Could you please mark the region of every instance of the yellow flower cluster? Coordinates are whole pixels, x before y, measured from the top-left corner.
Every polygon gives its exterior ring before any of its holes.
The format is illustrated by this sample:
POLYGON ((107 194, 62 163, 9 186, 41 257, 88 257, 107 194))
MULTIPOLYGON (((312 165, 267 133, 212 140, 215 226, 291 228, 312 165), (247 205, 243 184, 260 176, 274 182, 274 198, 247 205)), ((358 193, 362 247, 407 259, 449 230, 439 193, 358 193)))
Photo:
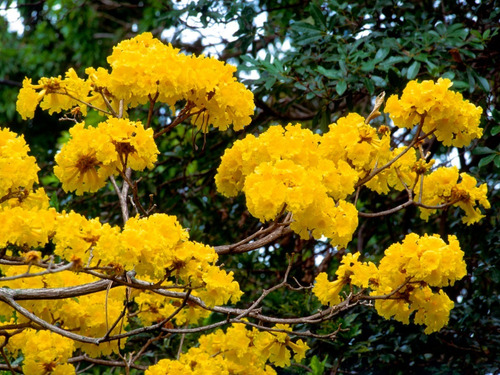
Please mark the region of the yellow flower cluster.
POLYGON ((56 213, 55 209, 49 209, 49 202, 44 190, 40 188, 33 192, 33 185, 38 182, 37 173, 39 169, 33 156, 28 156, 29 149, 22 136, 18 136, 7 129, 0 129, 0 247, 5 247, 9 244, 34 247, 46 245, 54 228, 56 213))
POLYGON ((376 165, 381 166, 390 160, 391 153, 390 148, 390 137, 388 132, 379 137, 376 129, 365 123, 365 119, 357 113, 351 113, 344 117, 338 119, 337 123, 331 124, 328 132, 323 135, 320 148, 324 157, 337 163, 342 160, 353 166, 360 178, 368 174, 376 165))
POLYGON ((207 132, 209 123, 223 131, 232 123, 235 130, 239 130, 250 123, 250 116, 254 110, 253 94, 237 81, 233 75, 237 68, 212 58, 179 54, 179 50, 164 44, 160 40, 153 38, 152 33, 144 33, 131 39, 123 41, 113 48, 113 53, 107 58, 112 70, 104 85, 116 98, 124 100, 134 106, 140 103, 147 103, 149 98, 159 94, 158 100, 168 104, 173 107, 178 100, 185 100, 194 103, 198 110, 205 108, 207 112, 195 122, 207 132))
MULTIPOLYGON (((139 318, 144 325, 148 325, 159 322, 171 316, 177 311, 180 306, 181 302, 179 299, 171 299, 155 293, 147 291, 143 291, 134 297, 134 301, 139 305, 139 318)), ((203 318, 207 318, 211 314, 210 310, 204 309, 195 304, 192 304, 188 302, 185 307, 180 310, 174 317, 173 320, 177 326, 183 326, 186 324, 196 324, 203 318)), ((168 283, 167 287, 173 287, 173 283, 168 283)))
MULTIPOLYGON (((417 158, 415 149, 412 148, 407 152, 388 168, 385 169, 377 174, 364 185, 380 194, 388 194, 392 188, 393 189, 400 191, 404 189, 403 183, 410 188, 415 183, 417 176, 416 170, 417 158)), ((389 158, 390 161, 404 151, 405 147, 400 147, 391 151, 389 158)))
MULTIPOLYGON (((220 329, 211 334, 203 336, 199 339, 199 347, 192 348, 186 353, 182 353, 178 361, 170 360, 162 360, 147 370, 145 375, 174 374, 260 374, 265 375, 276 374, 275 370, 268 365, 268 361, 279 367, 285 367, 290 365, 292 352, 294 353, 294 360, 299 362, 305 357, 305 353, 309 348, 307 344, 300 339, 293 343, 286 332, 260 331, 256 329, 248 330, 241 324, 234 324, 225 332, 220 329)), ((290 327, 286 325, 278 324, 273 329, 290 331, 290 327)))
MULTIPOLYGON (((468 225, 473 224, 481 220, 485 216, 481 212, 478 206, 482 206, 486 209, 490 208, 490 204, 487 198, 487 184, 485 183, 477 187, 477 182, 475 178, 465 173, 460 173, 456 167, 441 167, 424 177, 422 197, 422 203, 430 206, 434 206, 453 202, 453 206, 461 207, 465 212, 465 216, 461 220, 468 225)), ((420 215, 422 219, 427 220, 436 210, 420 208, 420 215)), ((417 186, 417 195, 421 188, 417 186)))
POLYGON ((144 33, 119 43, 108 58, 112 71, 101 68, 86 68, 87 80, 79 78, 74 70, 70 68, 65 77, 41 78, 35 86, 29 78, 25 79, 17 101, 17 109, 23 119, 32 118, 39 103, 42 109, 47 109, 51 113, 78 107, 81 114, 85 115, 89 104, 109 113, 109 105, 117 114, 120 100, 124 101, 125 108, 138 106, 155 99, 171 106, 174 113, 176 102, 183 100, 190 104, 192 113, 198 113, 191 120, 206 133, 210 124, 224 131, 232 124, 235 130, 239 130, 250 123, 254 108, 253 94, 237 81, 234 75, 236 68, 212 58, 180 54, 179 50, 164 44, 149 33, 144 33))
POLYGON ((118 174, 118 170, 124 171, 127 165, 134 170, 142 170, 147 167, 152 168, 159 152, 153 138, 153 129, 145 129, 140 121, 135 122, 124 119, 111 118, 95 127, 85 128, 83 123, 77 124, 70 129, 71 139, 55 157, 56 164, 54 172, 61 182, 65 191, 76 191, 80 196, 84 192, 94 192, 105 186, 107 178, 112 175, 118 174))
POLYGON ((64 80, 61 76, 49 78, 42 77, 36 85, 31 83, 31 78, 25 78, 16 103, 17 110, 21 115, 23 119, 33 118, 35 110, 39 104, 42 109, 48 110, 50 114, 64 110, 68 110, 78 105, 82 114, 85 115, 87 109, 85 105, 81 105, 80 101, 86 99, 91 88, 90 82, 79 78, 72 67, 66 72, 64 80))
POLYGON ((74 350, 74 341, 49 331, 36 331, 32 329, 25 329, 25 330, 11 337, 8 342, 7 347, 10 353, 15 353, 22 350, 24 358, 22 368, 24 374, 42 374, 65 375, 74 375, 76 371, 73 365, 65 362, 71 357, 74 350))
POLYGON ((448 321, 450 310, 455 306, 443 290, 434 291, 430 288, 440 288, 452 284, 466 275, 466 266, 463 260, 463 253, 455 236, 450 236, 448 245, 437 235, 421 237, 415 234, 408 234, 402 243, 393 244, 387 249, 377 268, 373 263, 362 263, 358 261, 359 254, 352 255, 348 254, 342 259, 342 264, 336 272, 337 280, 333 282, 328 281, 326 273, 322 273, 318 275, 313 291, 322 304, 338 304, 341 300, 339 294, 344 286, 349 284, 363 288, 371 288, 371 296, 391 296, 387 299, 376 299, 375 308, 379 314, 387 319, 392 317, 408 325, 411 313, 415 313, 414 323, 426 325, 425 332, 428 334, 440 330, 448 321))
MULTIPOLYGON (((121 315, 123 308, 123 302, 125 298, 125 288, 113 288, 108 293, 105 291, 75 298, 52 300, 31 300, 18 302, 24 307, 42 319, 52 324, 56 324, 60 327, 78 334, 93 337, 103 337, 111 326, 121 315)), ((70 287, 89 283, 99 280, 95 277, 85 274, 67 271, 39 276, 22 278, 8 281, 0 282, 0 287, 8 287, 14 289, 24 289, 35 288, 37 289, 70 287)), ((118 351, 118 343, 115 341, 98 345, 74 342, 74 349, 80 349, 90 356, 97 357, 110 354, 118 351)), ((28 266, 13 267, 9 266, 0 266, 3 275, 8 277, 28 273, 28 266)), ((8 305, 0 302, 0 315, 8 319, 15 313, 8 305)), ((29 272, 36 273, 46 270, 40 267, 30 266, 29 272)), ((30 321, 22 315, 16 314, 18 324, 30 321)), ((120 325, 111 330, 113 335, 120 333, 120 325)), ((21 341, 19 348, 26 348, 21 341)), ((28 330, 27 335, 31 336, 33 332, 28 330)), ((124 317, 124 326, 128 318, 124 317)), ((28 346, 29 350, 36 346, 28 346)), ((27 372, 31 373, 41 373, 39 372, 27 372)))
POLYGON ((427 133, 434 131, 437 138, 446 146, 452 145, 458 147, 467 146, 473 139, 481 137, 482 133, 479 123, 482 109, 463 99, 462 94, 448 90, 453 85, 450 80, 441 78, 435 83, 429 80, 419 83, 415 81, 410 81, 404 90, 400 100, 395 94, 389 98, 384 110, 389 113, 396 126, 410 128, 424 120, 422 130, 427 133))
POLYGON ((343 200, 354 191, 354 185, 358 179, 358 172, 349 165, 347 161, 341 159, 331 160, 327 154, 329 147, 323 147, 321 136, 297 125, 289 125, 285 127, 273 126, 257 138, 249 134, 245 139, 236 142, 231 149, 226 150, 215 178, 218 191, 227 196, 236 196, 240 190, 245 193, 248 208, 251 214, 263 221, 274 219, 284 208, 293 214, 294 220, 290 228, 304 238, 309 238, 310 231, 315 238, 329 237, 335 245, 345 246, 350 240, 358 222, 357 211, 353 205, 343 200))
POLYGON ((9 194, 13 194, 32 189, 34 183, 38 182, 38 178, 37 173, 39 170, 34 157, 28 156, 29 148, 25 141, 23 136, 12 132, 6 128, 0 128, 0 199, 9 194))
MULTIPOLYGON (((138 277, 159 281, 166 276, 172 278, 181 291, 185 285, 197 289, 192 292, 208 305, 225 304, 230 300, 234 302, 238 301, 242 294, 232 272, 227 273, 215 265, 218 257, 212 247, 188 240, 188 232, 183 229, 175 217, 163 214, 155 214, 143 219, 135 218, 129 219, 122 230, 118 227, 112 227, 108 224, 101 224, 97 218, 89 220, 74 212, 58 215, 53 242, 55 246, 55 253, 63 258, 74 262, 76 266, 91 265, 108 265, 117 270, 135 270, 138 277)), ((166 302, 155 300, 152 303, 148 301, 144 302, 157 306, 166 302)))
POLYGON ((360 252, 353 254, 347 254, 341 259, 341 264, 335 273, 337 279, 333 282, 328 282, 328 275, 324 272, 319 273, 312 291, 323 305, 335 305, 344 300, 340 294, 345 285, 350 284, 363 288, 367 288, 371 283, 376 282, 378 271, 376 266, 371 262, 362 263, 358 260, 360 252))

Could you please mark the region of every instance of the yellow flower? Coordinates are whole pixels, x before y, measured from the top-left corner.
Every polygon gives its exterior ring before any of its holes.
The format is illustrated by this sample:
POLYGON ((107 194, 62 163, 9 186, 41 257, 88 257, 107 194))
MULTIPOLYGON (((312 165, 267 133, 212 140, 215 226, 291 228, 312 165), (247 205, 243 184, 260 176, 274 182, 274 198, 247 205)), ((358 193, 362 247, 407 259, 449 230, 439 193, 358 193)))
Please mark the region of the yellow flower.
POLYGON ((61 76, 48 78, 43 76, 36 85, 32 84, 30 78, 25 78, 16 103, 16 107, 23 119, 32 118, 39 103, 42 109, 48 110, 50 114, 71 108, 77 105, 84 116, 87 110, 86 106, 80 101, 85 101, 90 90, 90 84, 86 81, 79 78, 72 67, 66 72, 64 80, 61 76))
POLYGON ((322 272, 316 277, 314 286, 312 290, 316 296, 323 305, 335 305, 341 302, 342 298, 341 299, 340 293, 343 288, 347 283, 348 280, 340 278, 333 282, 328 282, 328 277, 326 273, 322 272))
POLYGON ((37 173, 39 170, 34 157, 28 156, 29 148, 26 144, 23 136, 15 133, 6 128, 0 128, 0 198, 4 197, 9 194, 24 193, 32 189, 34 183, 38 182, 38 178, 37 173))
POLYGON ((99 124, 97 127, 109 136, 109 141, 115 146, 118 161, 116 167, 124 170, 125 165, 130 167, 134 170, 142 170, 147 167, 151 169, 156 161, 159 152, 153 138, 153 129, 145 129, 140 121, 135 122, 124 119, 111 118, 104 122, 99 124))
POLYGON ((396 126, 410 128, 422 121, 424 133, 433 132, 438 140, 442 141, 445 146, 452 145, 458 147, 466 146, 474 139, 481 137, 482 131, 479 124, 482 108, 475 106, 463 98, 461 94, 448 90, 453 85, 450 80, 440 78, 436 83, 427 80, 420 83, 416 81, 410 81, 404 90, 400 99, 395 95, 391 96, 387 101, 385 109, 390 115, 396 126))
POLYGON ((16 103, 16 109, 21 116, 23 120, 29 119, 34 117, 34 113, 37 107, 43 96, 43 92, 41 95, 33 89, 31 83, 31 79, 26 77, 23 81, 23 85, 18 95, 16 103))
MULTIPOLYGON (((448 203, 461 208, 465 211, 465 215, 462 219, 463 222, 469 225, 479 221, 485 216, 481 212, 478 206, 482 206, 486 209, 490 208, 490 204, 487 198, 487 185, 486 183, 476 187, 477 183, 475 178, 465 173, 459 175, 457 167, 441 167, 427 175, 423 176, 424 180, 423 184, 422 203, 431 206, 444 204, 448 203), (457 181, 461 178, 461 182, 457 181)), ((421 208, 420 217, 426 221, 430 214, 434 213, 436 210, 421 208)), ((417 185, 416 195, 418 195, 421 188, 417 185)))
MULTIPOLYGON (((343 200, 354 191, 354 186, 358 179, 358 173, 346 160, 333 158, 327 150, 327 143, 321 143, 325 138, 299 126, 289 124, 284 128, 280 126, 271 127, 257 138, 252 135, 247 136, 244 140, 237 141, 231 149, 226 150, 216 176, 216 184, 219 191, 226 196, 235 196, 240 190, 245 193, 249 213, 263 221, 273 220, 284 208, 293 214, 291 229, 303 238, 307 238, 311 235, 318 239, 324 236, 331 238, 333 246, 344 246, 350 241, 358 223, 357 211, 353 205, 343 200)), ((374 149, 380 149, 378 136, 370 130, 363 130, 365 125, 359 125, 363 129, 358 131, 358 123, 354 122, 356 137, 361 133, 371 137, 370 142, 378 145, 374 149)))
POLYGON ((55 160, 57 165, 53 168, 56 176, 61 182, 65 191, 76 191, 76 195, 81 195, 85 192, 94 192, 105 186, 107 178, 111 175, 117 173, 114 163, 118 160, 114 145, 109 141, 109 136, 100 129, 91 127, 85 129, 81 122, 70 129, 71 138, 69 142, 64 145, 60 152, 56 155, 55 160))

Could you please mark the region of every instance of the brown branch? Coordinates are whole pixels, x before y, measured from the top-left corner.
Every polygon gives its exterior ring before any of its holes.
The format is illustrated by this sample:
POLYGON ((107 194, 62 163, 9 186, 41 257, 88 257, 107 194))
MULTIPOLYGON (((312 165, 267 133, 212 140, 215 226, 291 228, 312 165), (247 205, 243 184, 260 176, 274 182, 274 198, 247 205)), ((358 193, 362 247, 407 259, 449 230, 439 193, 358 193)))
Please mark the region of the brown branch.
MULTIPOLYGON (((84 361, 100 365, 103 365, 113 367, 125 367, 125 364, 121 361, 106 360, 102 359, 88 357, 87 355, 76 356, 78 357, 69 358, 66 363, 73 363, 80 362, 84 361)), ((130 367, 140 370, 145 371, 148 367, 146 366, 131 364, 130 367)))
POLYGON ((410 150, 417 142, 421 141, 434 132, 432 131, 420 137, 420 133, 424 123, 425 115, 423 115, 417 129, 415 136, 408 146, 399 154, 391 160, 381 167, 375 168, 370 172, 368 176, 365 177, 356 183, 355 188, 356 188, 364 184, 370 180, 376 175, 382 171, 388 168, 398 160, 410 150))
POLYGON ((269 230, 271 227, 267 229, 261 230, 257 232, 250 236, 250 240, 246 239, 235 244, 218 246, 214 247, 216 253, 220 255, 225 254, 238 254, 248 252, 259 248, 273 242, 279 238, 287 235, 293 232, 289 227, 283 226, 279 226, 271 231, 269 230), (259 235, 268 233, 268 229, 270 233, 268 235, 253 242, 247 243, 248 242, 259 235))
POLYGON ((154 97, 151 97, 151 95, 148 95, 149 99, 149 108, 148 113, 147 122, 145 126, 145 129, 149 128, 151 125, 152 117, 154 110, 155 103, 159 96, 159 92, 157 92, 154 97))

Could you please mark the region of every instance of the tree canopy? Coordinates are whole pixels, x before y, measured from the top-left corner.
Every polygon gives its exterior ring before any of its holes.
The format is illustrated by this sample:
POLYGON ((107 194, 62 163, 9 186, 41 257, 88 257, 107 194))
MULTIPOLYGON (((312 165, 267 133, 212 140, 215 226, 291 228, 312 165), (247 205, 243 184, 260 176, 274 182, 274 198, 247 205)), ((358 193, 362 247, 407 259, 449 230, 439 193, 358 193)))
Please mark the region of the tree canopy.
MULTIPOLYGON (((27 246, 41 253, 32 253, 4 233, 2 285, 21 290, 34 285, 7 284, 14 264, 74 266, 78 258, 91 265, 86 248, 76 259, 75 247, 61 245, 76 223, 93 226, 108 243, 91 242, 99 266, 112 267, 78 274, 65 285, 100 283, 96 290, 105 291, 110 279, 130 287, 107 289, 106 310, 111 325, 121 315, 130 315, 126 332, 154 326, 160 316, 175 315, 160 327, 145 329, 132 339, 119 341, 120 352, 103 345, 101 363, 91 360, 83 342, 75 352, 61 344, 61 355, 81 369, 93 365, 86 373, 121 373, 125 366, 138 373, 164 358, 174 359, 194 347, 209 354, 214 342, 246 335, 242 325, 224 325, 224 319, 245 319, 267 335, 249 337, 280 373, 487 373, 498 369, 500 260, 498 200, 500 160, 499 121, 500 7, 496 1, 353 1, 267 1, 129 2, 47 1, 1 1, 0 8, 18 10, 23 33, 11 31, 6 20, 0 17, 0 125, 23 135, 41 170, 37 175, 55 213, 67 212, 50 244, 27 246), (397 284, 385 291, 370 282, 370 275, 393 268, 398 261, 387 256, 387 249, 404 255, 411 243, 425 251, 433 246, 444 250, 440 258, 453 263, 446 277, 437 281, 428 275, 414 276, 438 297, 441 286, 454 304, 447 326, 434 332, 429 318, 422 318, 416 308, 411 319, 425 326, 386 320, 395 314, 373 296, 398 294, 397 284), (172 276, 186 281, 190 271, 155 254, 158 238, 177 252, 185 251, 208 276, 182 289, 164 289, 168 298, 182 297, 175 303, 161 306, 150 294, 131 291, 172 276), (99 163, 99 178, 82 185, 69 175, 61 160, 84 147, 101 150, 92 163, 99 163), (142 243, 153 252, 116 260, 105 257, 115 235, 142 243), (76 102, 55 104, 47 98, 57 95, 55 87, 94 94, 96 102, 112 116, 76 102), (442 112, 454 121, 447 131, 437 131, 424 118, 416 125, 405 117, 407 107, 430 113, 442 112), (459 205, 464 195, 486 208, 480 187, 486 189, 489 208, 477 213, 459 205), (140 37, 145 48, 127 56, 114 46, 140 37), (295 197, 280 198, 277 181, 289 181, 287 187, 314 186, 315 190, 298 189, 295 197), (455 200, 439 201, 445 181, 452 181, 455 200), (281 368, 279 349, 297 357, 294 366, 281 368), (423 91, 447 93, 444 99, 422 103, 423 91), (137 69, 147 61, 157 80, 147 81, 137 69), (195 310, 191 292, 213 311, 211 315, 195 310), (387 175, 377 170, 397 155, 398 147, 412 149, 386 167, 387 175), (478 129, 456 125, 475 116, 481 120, 478 129), (29 98, 26 109, 16 104, 21 87, 29 98), (319 213, 329 209, 326 220, 336 217, 335 228, 321 222, 319 213), (456 243, 463 249, 466 270, 461 269, 456 243), (256 112, 250 117, 249 91, 253 94, 256 112), (164 87, 155 98, 146 85, 164 87), (147 51, 158 42, 158 61, 147 51), (273 316, 278 324, 290 319, 294 326, 273 325, 273 316), (303 208, 309 193, 315 203, 303 208), (95 281, 91 272, 101 272, 101 281, 95 281), (111 79, 96 68, 110 69, 111 79), (126 279, 133 268, 138 279, 126 279), (37 82, 43 77, 56 77, 54 81, 37 82), (273 347, 272 338, 287 344, 273 347), (148 305, 150 315, 139 318, 148 305), (246 311, 255 302, 258 310, 246 311), (141 146, 141 158, 133 158, 141 146), (369 287, 374 294, 361 293, 369 287), (447 176, 438 167, 448 168, 447 176)), ((27 338, 34 346, 48 340, 52 327, 77 328, 23 304, 53 326, 27 338)), ((3 370, 21 371, 28 361, 7 363, 15 353, 4 353, 3 370)), ((94 332, 97 337, 116 335, 122 327, 118 324, 94 332)), ((13 189, 2 197, 2 205, 12 199, 13 189)), ((78 297, 90 305, 94 303, 90 295, 78 297)), ((432 257, 430 263, 448 267, 432 257)), ((46 309, 58 307, 49 300, 46 309)), ((3 329, 5 339, 13 332, 3 329)), ((128 54, 131 45, 121 44, 128 54)))

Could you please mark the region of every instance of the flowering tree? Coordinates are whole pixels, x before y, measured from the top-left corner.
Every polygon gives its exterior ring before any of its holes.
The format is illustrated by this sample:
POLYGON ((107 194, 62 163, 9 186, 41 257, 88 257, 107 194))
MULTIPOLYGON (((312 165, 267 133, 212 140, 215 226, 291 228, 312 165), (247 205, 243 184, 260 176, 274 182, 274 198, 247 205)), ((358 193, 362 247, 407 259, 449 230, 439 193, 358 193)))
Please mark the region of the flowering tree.
POLYGON ((333 340, 344 327, 340 324, 327 333, 316 333, 318 327, 358 306, 374 310, 382 317, 425 326, 426 335, 444 328, 454 303, 442 289, 467 275, 463 254, 456 236, 411 233, 385 250, 384 256, 373 263, 349 247, 360 217, 384 217, 410 207, 418 207, 422 221, 449 207, 459 207, 466 225, 473 225, 483 218, 481 208, 488 209, 487 187, 455 167, 443 166, 429 158, 428 148, 432 138, 446 146, 463 147, 483 134, 478 122, 483 111, 450 89, 452 82, 444 77, 435 81, 410 81, 400 96, 377 96, 372 112, 365 117, 353 112, 331 124, 326 132, 316 133, 297 124, 273 126, 258 136, 249 134, 226 150, 214 177, 219 193, 229 198, 243 193, 249 213, 262 223, 258 230, 235 243, 214 246, 193 241, 176 217, 156 211, 155 196, 144 191, 149 175, 160 175, 157 144, 174 129, 189 126, 205 135, 212 128, 241 130, 250 124, 254 106, 252 93, 234 78, 234 67, 203 56, 188 56, 145 33, 118 44, 108 58, 110 68, 86 68, 87 79, 80 78, 72 68, 63 77, 42 78, 35 84, 27 77, 17 99, 17 110, 24 119, 32 118, 37 107, 74 122, 69 138, 55 158, 54 173, 65 191, 82 197, 104 189, 114 190, 123 225, 112 225, 73 211, 57 211, 39 182, 37 164, 22 136, 2 128, 0 142, 0 239, 2 248, 0 306, 4 368, 25 373, 75 373, 78 362, 125 368, 126 373, 146 369, 146 374, 185 373, 276 373, 276 368, 301 362, 308 354, 308 340, 333 340), (333 248, 347 250, 334 274, 321 272, 308 285, 290 276, 296 252, 289 253, 289 263, 283 265, 283 277, 277 282, 270 281, 254 300, 238 303, 247 290, 241 290, 235 274, 217 262, 219 257, 257 251, 292 233, 304 240, 328 241, 333 248), (309 304, 308 314, 283 315, 264 306, 271 293, 287 289, 309 304), (359 196, 367 189, 382 195, 398 190, 406 197, 405 202, 368 213, 359 196), (149 354, 156 342, 176 338, 177 355, 149 354), (170 121, 157 127, 153 119, 156 105, 169 109, 170 121), (381 115, 382 105, 395 126, 369 124, 381 115), (93 111, 106 116, 95 127, 84 121, 93 111), (399 144, 393 133, 404 128, 408 135, 399 144), (146 116, 139 118, 145 105, 146 116))

